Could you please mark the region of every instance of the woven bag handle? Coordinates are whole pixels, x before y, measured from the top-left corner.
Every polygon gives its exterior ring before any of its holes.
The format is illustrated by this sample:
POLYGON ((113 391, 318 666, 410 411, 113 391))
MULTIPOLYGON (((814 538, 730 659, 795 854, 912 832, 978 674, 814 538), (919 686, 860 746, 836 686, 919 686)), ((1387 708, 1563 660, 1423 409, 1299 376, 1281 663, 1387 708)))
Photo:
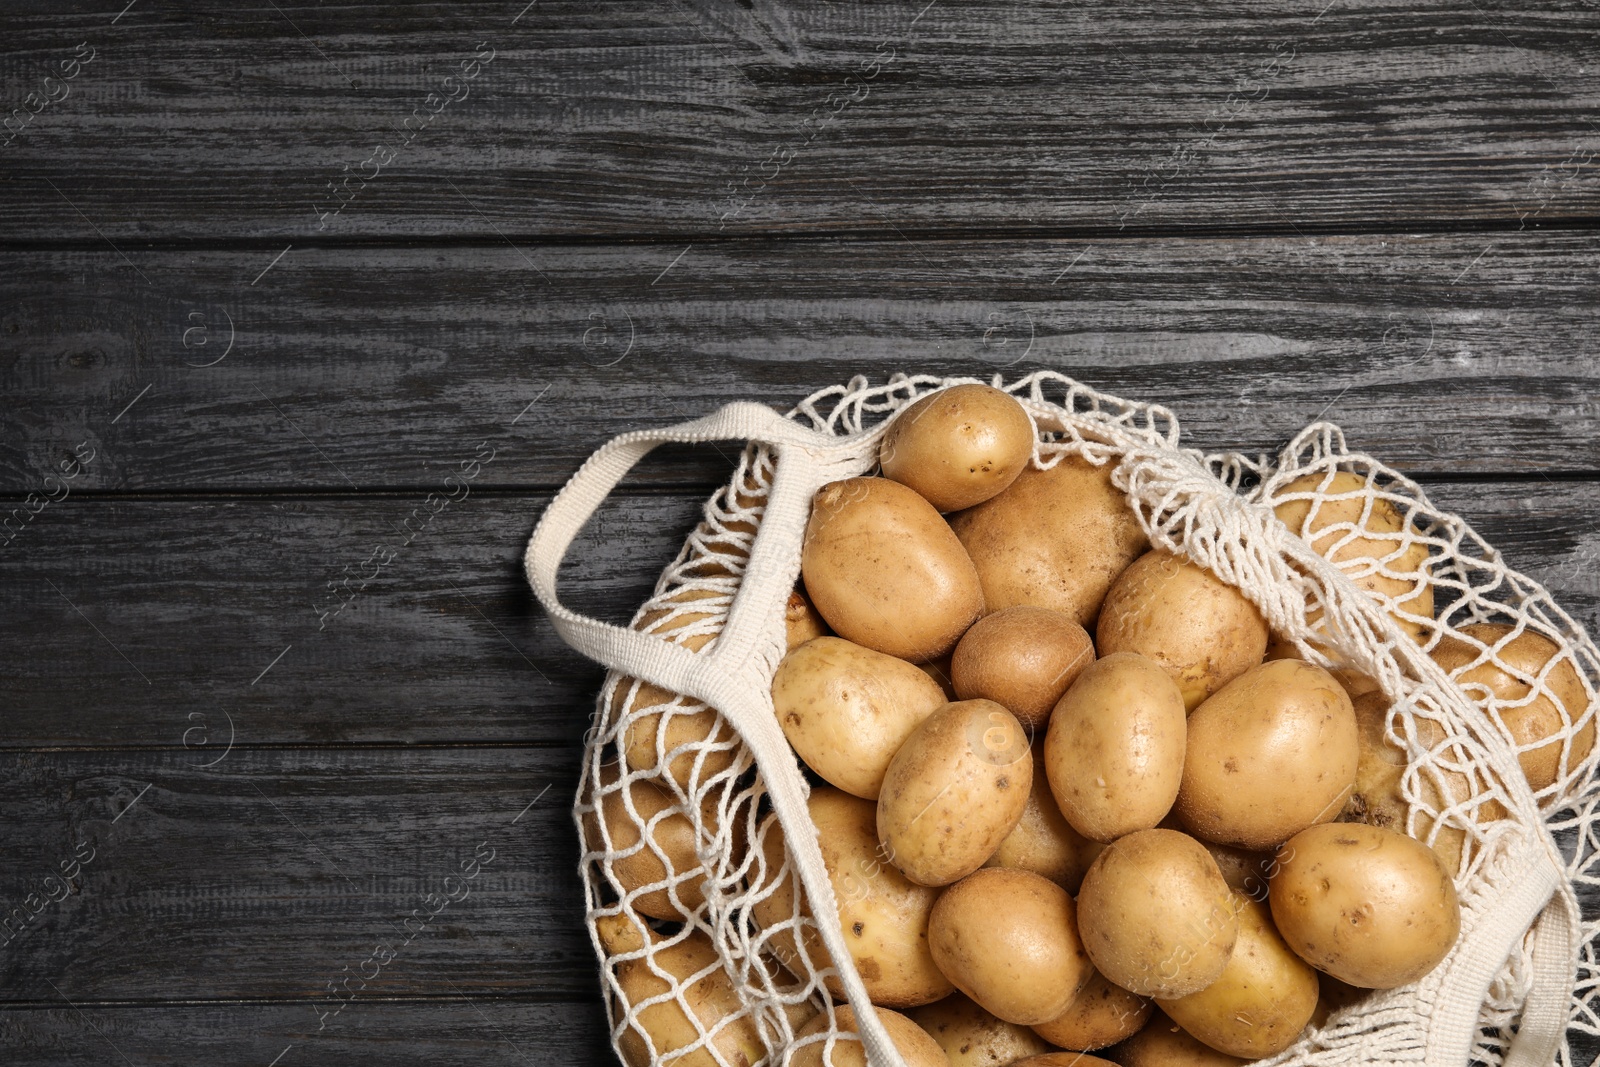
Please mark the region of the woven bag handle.
MULTIPOLYGON (((807 786, 771 706, 769 691, 753 680, 752 659, 763 625, 757 617, 770 603, 781 603, 793 581, 811 497, 823 483, 864 472, 875 461, 874 432, 840 438, 805 428, 760 404, 736 401, 703 418, 663 428, 621 434, 596 451, 552 500, 531 536, 524 560, 528 580, 558 633, 572 648, 612 669, 702 701, 732 721, 754 757, 785 835, 805 895, 817 916, 838 915, 838 905, 806 806, 807 786), (697 443, 734 439, 765 443, 779 450, 777 469, 740 586, 718 640, 701 653, 691 651, 660 636, 613 625, 574 612, 560 603, 556 590, 556 575, 578 532, 632 467, 662 443, 697 443)), ((871 1067, 906 1067, 871 1003, 837 922, 816 924, 857 1019, 857 1030, 871 1067)))

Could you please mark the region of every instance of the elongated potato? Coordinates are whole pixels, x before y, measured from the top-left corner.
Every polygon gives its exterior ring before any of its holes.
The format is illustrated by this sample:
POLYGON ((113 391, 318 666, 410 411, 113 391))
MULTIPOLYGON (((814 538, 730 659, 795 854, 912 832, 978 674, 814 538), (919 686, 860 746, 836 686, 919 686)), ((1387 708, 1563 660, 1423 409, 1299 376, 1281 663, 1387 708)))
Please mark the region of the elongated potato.
POLYGON ((1199 1042, 1161 1012, 1156 1011, 1142 1031, 1115 1049, 1117 1063, 1124 1067, 1239 1067, 1251 1061, 1221 1053, 1199 1042))
POLYGON ((1150 546, 1124 494, 1111 484, 1112 462, 1098 467, 1079 457, 1068 454, 1049 470, 1027 467, 1005 491, 983 503, 951 516, 950 523, 976 565, 988 610, 995 611, 1018 605, 1032 605, 1064 613, 1089 629, 1114 578, 1150 546))
POLYGON ((1182 694, 1168 672, 1154 662, 1134 653, 1121 652, 1106 656, 1089 665, 1054 708, 1045 741, 1044 760, 1052 793, 1063 815, 1076 831, 1094 841, 1109 842, 1133 831, 1154 828, 1171 809, 1184 775, 1187 725, 1182 694))
POLYGON ((1095 657, 1095 649, 1087 632, 1075 620, 1061 613, 1031 606, 1016 606, 991 613, 974 624, 957 644, 951 665, 951 678, 960 699, 989 699, 1006 706, 1031 732, 1044 726, 1058 700, 1095 657))
POLYGON ((916 666, 836 637, 818 637, 790 652, 779 664, 771 685, 774 707, 785 736, 803 761, 826 781, 858 797, 876 800, 890 761, 913 731, 947 700, 940 686, 916 666))
POLYGON ((1012 483, 1031 458, 1036 433, 1029 415, 1013 397, 988 385, 967 384, 949 387, 917 400, 894 418, 879 448, 883 476, 910 486, 942 513, 970 507, 998 494, 1012 483))
POLYGON ((815 496, 802 547, 802 573, 806 589, 821 616, 838 635, 872 649, 916 663, 949 653, 963 633, 984 611, 983 593, 974 565, 944 519, 926 500, 904 485, 882 478, 853 478, 824 485, 815 496))
POLYGON ((1236 893, 1234 900, 1240 933, 1233 952, 1220 977, 1207 988, 1183 997, 1157 1001, 1164 1012, 1190 1034, 1214 1049, 1245 1058, 1261 1058, 1277 1054, 1293 1044, 1312 1017, 1320 994, 1316 971, 1291 951, 1273 925, 1267 905, 1236 893))
POLYGON ((1024 1057, 1050 1051, 1051 1045, 1028 1028, 1001 1020, 964 995, 958 992, 936 1003, 913 1009, 906 1014, 930 1034, 940 1046, 949 1060, 951 1067, 1004 1067, 1024 1057))
POLYGON ((1017 824, 985 862, 984 867, 1004 867, 1028 870, 1059 884, 1071 894, 1077 891, 1088 868, 1104 846, 1075 831, 1061 813, 1052 793, 1043 761, 1044 744, 1041 739, 1031 746, 1034 768, 1027 804, 1017 824))
POLYGON ((877 824, 879 837, 891 862, 913 881, 926 886, 948 885, 978 870, 1016 826, 1028 803, 1033 767, 1026 735, 1014 716, 993 701, 975 700, 945 704, 926 719, 907 739, 889 764, 878 801, 877 824))
POLYGON ((1096 971, 1062 1015, 1046 1023, 1036 1025, 1033 1029, 1038 1036, 1061 1048, 1085 1051, 1093 1051, 1108 1047, 1137 1033, 1144 1026, 1152 1011, 1152 1002, 1117 986, 1096 971))
MULTIPOLYGON (((849 1006, 837 1005, 834 1010, 841 1036, 834 1038, 830 1050, 826 1039, 799 1046, 790 1061, 792 1067, 867 1067, 865 1048, 857 1036, 855 1012, 849 1006)), ((908 1067, 947 1067, 947 1061, 942 1050, 934 1039, 904 1015, 884 1008, 878 1008, 877 1013, 896 1049, 908 1067)), ((829 1024, 828 1014, 823 1013, 796 1034, 796 1040, 827 1031, 829 1024)))

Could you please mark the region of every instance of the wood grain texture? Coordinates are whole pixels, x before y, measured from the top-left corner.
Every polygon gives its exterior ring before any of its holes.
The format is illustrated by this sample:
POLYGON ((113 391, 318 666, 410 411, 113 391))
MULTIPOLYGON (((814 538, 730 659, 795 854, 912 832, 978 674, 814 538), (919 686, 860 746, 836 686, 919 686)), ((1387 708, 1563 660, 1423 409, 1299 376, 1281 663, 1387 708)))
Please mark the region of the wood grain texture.
POLYGON ((898 230, 1195 228, 1560 223, 1600 216, 1594 79, 1600 13, 1587 3, 1444 0, 1406 8, 1373 0, 1314 3, 1064 5, 1036 0, 915 0, 875 6, 624 2, 343 4, 141 4, 121 17, 35 1, 9 9, 1 80, 20 131, 5 150, 11 210, 0 214, 0 237, 35 240, 255 239, 282 243, 351 236, 662 235, 693 237, 756 233, 894 233, 898 230), (95 56, 73 78, 46 86, 83 43, 95 56), (41 107, 30 92, 62 97, 41 107))
MULTIPOLYGON (((1600 470, 1595 365, 1582 358, 1600 324, 1600 237, 1586 233, 1500 236, 997 242, 740 242, 695 248, 652 285, 675 253, 659 246, 548 247, 504 248, 295 250, 253 287, 247 283, 274 258, 266 252, 136 253, 143 278, 112 252, 0 253, 0 376, 9 402, 0 408, 0 491, 37 492, 81 444, 95 455, 72 489, 143 491, 255 489, 435 490, 480 452, 488 458, 473 484, 556 488, 599 443, 620 432, 696 417, 731 399, 761 399, 786 409, 812 391, 863 373, 878 382, 901 370, 985 376, 1056 368, 1119 396, 1167 404, 1200 447, 1274 450, 1318 415, 1352 424, 1360 446, 1404 469, 1468 474, 1600 470)), ((634 484, 703 484, 736 448, 675 449, 643 466, 634 484)))

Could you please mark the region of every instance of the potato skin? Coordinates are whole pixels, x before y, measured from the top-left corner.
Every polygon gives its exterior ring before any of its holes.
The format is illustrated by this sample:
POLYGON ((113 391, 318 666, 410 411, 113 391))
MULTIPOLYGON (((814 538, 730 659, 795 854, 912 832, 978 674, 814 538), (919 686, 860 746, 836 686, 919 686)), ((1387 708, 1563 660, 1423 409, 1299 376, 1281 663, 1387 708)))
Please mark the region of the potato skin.
POLYGON ((1033 423, 1019 402, 1002 391, 986 385, 964 384, 943 389, 915 401, 894 418, 880 446, 880 460, 884 476, 913 488, 942 513, 974 506, 998 494, 1012 483, 1031 458, 1036 436, 1033 423))
POLYGON ((1080 942, 1073 899, 1060 886, 1028 871, 987 867, 946 890, 935 905, 929 924, 929 942, 940 970, 967 996, 1002 1020, 1026 1026, 1047 1022, 1065 1012, 1093 971, 1080 942))
POLYGON ((1238 1067, 1251 1061, 1228 1055, 1210 1048, 1194 1038, 1158 1010, 1142 1031, 1115 1049, 1117 1061, 1122 1067, 1238 1067))
POLYGON ((1311 826, 1286 842, 1279 851, 1279 868, 1271 882, 1269 899, 1272 915, 1286 943, 1307 963, 1354 987, 1387 989, 1406 984, 1430 972, 1452 949, 1460 932, 1460 909, 1453 881, 1435 851, 1405 835, 1358 823, 1311 826))
POLYGON ((861 798, 876 800, 893 756, 916 728, 946 701, 942 688, 917 666, 836 637, 817 637, 789 653, 779 664, 771 685, 774 708, 787 740, 806 765, 833 785, 861 798))
POLYGON ((1277 1054, 1293 1044, 1314 1014, 1320 994, 1316 971, 1293 953, 1274 927, 1267 906, 1236 892, 1234 899, 1240 932, 1228 964, 1217 980, 1201 991, 1180 998, 1159 1000, 1160 1007, 1170 1018, 1203 1043, 1222 1052, 1246 1058, 1262 1058, 1277 1054))
POLYGON ((1096 969, 1114 984, 1142 996, 1178 997, 1202 990, 1221 975, 1234 948, 1238 932, 1232 894, 1210 854, 1193 838, 1170 829, 1137 830, 1107 846, 1091 867, 1078 896, 1078 918, 1084 945, 1096 969))
POLYGON ((1038 740, 1031 746, 1034 768, 1027 804, 1018 823, 985 862, 984 867, 1004 867, 1028 870, 1059 884, 1070 893, 1077 892, 1085 873, 1104 846, 1075 831, 1062 814, 1052 793, 1043 761, 1043 740, 1038 740))
MULTIPOLYGON (((895 1011, 879 1007, 877 1013, 895 1047, 908 1067, 949 1067, 943 1051, 932 1037, 905 1016, 895 1011)), ((825 1063, 833 1067, 867 1067, 864 1045, 856 1038, 836 1040, 831 1054, 826 1053, 827 1041, 815 1042, 797 1049, 790 1062, 790 1067, 822 1067, 825 1063)), ((840 1033, 856 1034, 856 1015, 848 1005, 835 1005, 834 1010, 840 1033)), ((795 1034, 797 1039, 826 1031, 829 1023, 828 1014, 823 1012, 795 1034)))
POLYGON ((785 607, 786 641, 786 650, 791 651, 807 641, 830 634, 826 624, 809 599, 802 586, 797 585, 791 593, 785 607))
POLYGON ((1272 848, 1308 826, 1336 818, 1353 790, 1360 749, 1353 707, 1347 693, 1326 670, 1294 659, 1263 663, 1223 687, 1190 715, 1183 779, 1174 810, 1189 832, 1204 840, 1249 849, 1272 848))
POLYGON ((1095 648, 1087 632, 1074 619, 1057 612, 1024 604, 990 613, 975 623, 957 644, 951 663, 951 680, 960 699, 984 698, 996 701, 1012 712, 1030 731, 1044 726, 1059 698, 1095 658, 1095 648))
POLYGON ((801 566, 805 587, 821 616, 839 636, 877 651, 920 663, 950 651, 963 633, 984 611, 983 593, 975 567, 946 522, 930 504, 910 488, 887 479, 867 477, 828 483, 816 493, 804 537, 801 566))
POLYGON ((950 524, 968 552, 978 572, 988 610, 993 611, 1024 604, 1060 611, 1089 629, 1114 578, 1150 546, 1124 494, 1111 484, 1112 462, 1098 467, 1077 456, 1065 454, 1055 466, 1044 470, 1029 466, 1005 491, 983 503, 951 516, 950 524))
POLYGON ((906 740, 889 764, 878 800, 877 829, 886 857, 912 881, 929 886, 946 886, 978 870, 1016 826, 1027 806, 1034 768, 1025 733, 1013 715, 991 700, 950 702, 932 713, 906 740))
POLYGON ((1004 1067, 1024 1057, 1050 1051, 1051 1045, 1028 1028, 1001 1020, 958 991, 941 1001, 908 1011, 908 1016, 932 1036, 948 1057, 951 1067, 1004 1067))
POLYGON ((1011 1067, 1117 1067, 1111 1061, 1081 1052, 1057 1051, 1029 1057, 1014 1062, 1011 1067))
POLYGON ((1187 726, 1183 698, 1176 683, 1158 664, 1135 653, 1121 652, 1106 656, 1089 665, 1055 706, 1045 740, 1044 759, 1052 793, 1068 823, 1083 836, 1107 843, 1131 832, 1155 827, 1172 807, 1184 775, 1187 726))
POLYGON ((1067 1049, 1093 1051, 1108 1047, 1137 1033, 1147 1021, 1152 1011, 1151 1001, 1118 987, 1096 971, 1062 1016, 1032 1028, 1038 1036, 1054 1045, 1067 1049))
POLYGON ((1189 712, 1229 681, 1263 661, 1270 631, 1258 608, 1247 597, 1198 564, 1161 549, 1153 549, 1134 561, 1113 583, 1102 606, 1097 625, 1096 646, 1101 656, 1130 651, 1147 657, 1167 670, 1182 692, 1186 708, 1189 712))

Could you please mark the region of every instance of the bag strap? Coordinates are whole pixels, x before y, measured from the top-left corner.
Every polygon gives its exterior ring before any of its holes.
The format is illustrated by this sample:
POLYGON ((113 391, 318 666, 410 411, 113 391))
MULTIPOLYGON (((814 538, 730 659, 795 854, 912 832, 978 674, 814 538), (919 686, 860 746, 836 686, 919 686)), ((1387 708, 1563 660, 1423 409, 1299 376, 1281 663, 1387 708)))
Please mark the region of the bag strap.
POLYGON ((1580 906, 1570 884, 1565 882, 1543 911, 1533 929, 1533 984, 1519 1020, 1518 1028, 1502 1067, 1542 1067, 1555 1063, 1569 1020, 1576 962, 1582 942, 1582 927, 1580 906))

